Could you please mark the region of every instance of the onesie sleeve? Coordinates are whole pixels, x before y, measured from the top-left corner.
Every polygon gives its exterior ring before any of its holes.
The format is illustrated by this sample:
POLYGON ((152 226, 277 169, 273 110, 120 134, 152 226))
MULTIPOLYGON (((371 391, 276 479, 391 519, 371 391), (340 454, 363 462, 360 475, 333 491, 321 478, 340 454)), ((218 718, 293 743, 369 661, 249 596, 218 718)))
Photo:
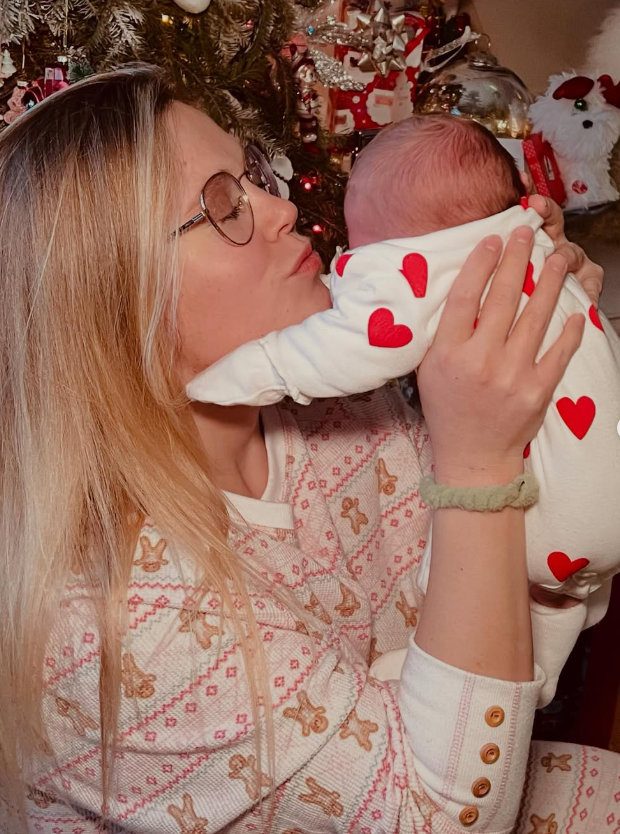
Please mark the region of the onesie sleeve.
POLYGON ((238 404, 271 405, 287 396, 306 406, 312 399, 346 396, 377 389, 390 380, 411 372, 418 366, 428 349, 431 339, 428 322, 443 297, 427 293, 429 263, 423 255, 409 252, 393 244, 380 243, 367 246, 341 256, 335 265, 331 278, 332 308, 314 315, 302 322, 243 345, 198 375, 187 387, 188 396, 193 399, 227 405, 238 404))

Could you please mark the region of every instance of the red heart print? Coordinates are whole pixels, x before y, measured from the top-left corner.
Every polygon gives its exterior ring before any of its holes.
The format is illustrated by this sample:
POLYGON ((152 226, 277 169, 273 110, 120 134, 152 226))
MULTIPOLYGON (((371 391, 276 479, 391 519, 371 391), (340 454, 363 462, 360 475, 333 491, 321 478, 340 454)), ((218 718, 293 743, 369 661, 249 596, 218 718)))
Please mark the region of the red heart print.
POLYGON ((589 565, 590 560, 586 558, 579 558, 572 561, 568 555, 560 551, 554 551, 547 557, 547 561, 549 568, 556 579, 561 582, 565 581, 566 579, 579 571, 589 565))
POLYGON ((420 298, 426 295, 428 276, 428 265, 426 259, 420 253, 409 253, 403 260, 401 272, 409 284, 416 298, 420 298))
POLYGON ((534 267, 531 261, 530 261, 527 268, 526 275, 522 291, 529 296, 531 296, 535 288, 533 277, 534 267))
POLYGON ((524 459, 527 459, 529 457, 531 449, 531 444, 528 442, 524 449, 523 456, 524 459))
POLYGON ((394 323, 394 317, 391 311, 386 308, 379 308, 372 313, 368 322, 368 337, 370 345, 379 347, 392 348, 397 348, 402 347, 410 343, 413 337, 412 331, 405 325, 398 325, 394 323))
POLYGON ((582 181, 577 180, 572 183, 572 190, 578 194, 585 194, 588 190, 588 185, 582 181))
POLYGON ((595 405, 592 399, 586 396, 581 396, 575 404, 570 398, 566 397, 561 398, 556 404, 559 413, 562 419, 569 429, 579 440, 583 439, 589 430, 595 417, 596 409, 595 405))
POLYGON ((589 315, 590 319, 595 326, 599 328, 603 332, 605 332, 601 322, 596 309, 592 304, 589 309, 589 315))
POLYGON ((338 275, 342 277, 347 263, 353 255, 350 254, 343 254, 338 260, 336 264, 335 269, 338 275))

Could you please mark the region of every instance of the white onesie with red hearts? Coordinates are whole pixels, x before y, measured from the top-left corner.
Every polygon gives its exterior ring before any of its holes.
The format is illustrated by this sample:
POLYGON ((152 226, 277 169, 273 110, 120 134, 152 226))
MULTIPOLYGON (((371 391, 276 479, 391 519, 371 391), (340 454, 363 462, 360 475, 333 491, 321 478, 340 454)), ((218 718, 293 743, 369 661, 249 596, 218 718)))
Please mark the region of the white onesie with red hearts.
MULTIPOLYGON (((466 258, 485 235, 499 234, 506 243, 513 229, 528 224, 535 230, 535 243, 519 307, 520 314, 534 288, 546 257, 553 251, 553 244, 540 228, 543 222, 535 211, 517 206, 492 217, 423 236, 386 241, 352 250, 338 259, 331 277, 332 309, 314 315, 303 322, 242 346, 198 375, 186 388, 189 398, 223 405, 246 404, 257 406, 272 404, 288 396, 305 405, 314 398, 346 396, 372 390, 417 368, 430 346, 449 291, 466 258)), ((532 603, 535 658, 548 676, 539 705, 550 702, 562 667, 582 629, 599 621, 607 609, 612 576, 620 569, 620 438, 616 429, 620 416, 620 340, 604 316, 599 316, 577 279, 567 276, 538 356, 557 340, 569 315, 580 311, 587 316, 582 342, 556 391, 540 431, 525 450, 525 466, 540 482, 540 498, 525 514, 529 580, 550 590, 575 597, 580 602, 570 609, 551 609, 532 603)), ((371 670, 381 677, 399 677, 402 661, 395 652, 394 662, 384 655, 371 670)), ((430 535, 420 576, 425 591, 430 559, 430 535)))

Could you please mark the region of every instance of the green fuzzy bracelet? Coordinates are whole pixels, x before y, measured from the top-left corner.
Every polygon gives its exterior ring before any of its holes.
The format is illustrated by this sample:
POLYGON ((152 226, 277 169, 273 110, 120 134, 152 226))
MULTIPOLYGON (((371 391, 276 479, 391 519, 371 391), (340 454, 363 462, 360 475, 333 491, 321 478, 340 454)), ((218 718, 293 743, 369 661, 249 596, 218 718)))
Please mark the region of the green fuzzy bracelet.
POLYGON ((494 512, 499 511, 506 507, 524 508, 533 505, 538 500, 539 492, 539 485, 536 477, 528 472, 520 475, 507 485, 486 486, 478 487, 454 487, 436 483, 433 474, 422 479, 419 492, 423 502, 432 509, 449 508, 460 508, 468 511, 481 512, 489 511, 494 512))

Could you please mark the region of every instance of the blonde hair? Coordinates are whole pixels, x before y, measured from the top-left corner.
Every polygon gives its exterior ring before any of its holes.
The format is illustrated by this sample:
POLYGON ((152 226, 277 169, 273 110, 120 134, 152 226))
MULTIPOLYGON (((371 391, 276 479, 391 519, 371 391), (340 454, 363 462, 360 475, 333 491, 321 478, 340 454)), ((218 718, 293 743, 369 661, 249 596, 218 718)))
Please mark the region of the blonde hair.
POLYGON ((178 281, 176 247, 169 234, 175 220, 175 154, 167 114, 178 95, 163 72, 142 64, 89 78, 51 97, 23 116, 0 136, 0 346, 3 367, 0 400, 0 618, 0 791, 23 816, 24 775, 47 740, 42 709, 45 644, 71 571, 83 573, 97 617, 101 643, 100 716, 105 798, 110 776, 117 725, 121 671, 120 645, 125 623, 127 585, 139 528, 146 514, 197 562, 204 589, 218 594, 239 635, 251 692, 258 758, 261 763, 261 719, 266 729, 268 772, 274 771, 273 728, 269 707, 259 712, 259 699, 270 705, 265 661, 247 590, 247 569, 227 545, 227 515, 220 490, 211 481, 184 392, 174 372, 176 340, 174 319, 178 281), (241 599, 243 624, 232 602, 234 594, 241 599))

